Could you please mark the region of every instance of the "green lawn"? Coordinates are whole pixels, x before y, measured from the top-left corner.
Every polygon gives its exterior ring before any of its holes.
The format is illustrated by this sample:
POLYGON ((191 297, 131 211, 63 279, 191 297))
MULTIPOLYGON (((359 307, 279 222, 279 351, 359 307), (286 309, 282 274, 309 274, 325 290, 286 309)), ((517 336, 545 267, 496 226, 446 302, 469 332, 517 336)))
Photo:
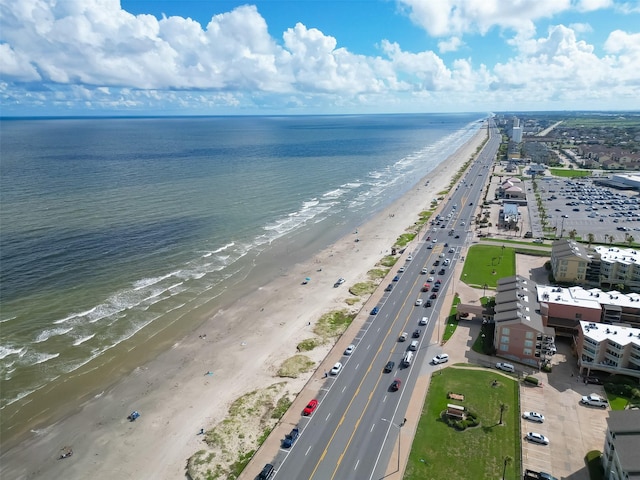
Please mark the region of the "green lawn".
POLYGON ((509 456, 512 460, 506 469, 505 480, 515 480, 521 477, 520 451, 521 439, 518 403, 518 385, 516 380, 481 369, 477 370, 445 368, 432 376, 430 388, 411 450, 404 480, 469 480, 502 478, 504 457, 509 456), (480 426, 462 431, 457 431, 440 420, 440 415, 448 403, 463 405, 478 415, 480 426), (447 391, 465 395, 464 401, 455 401, 447 398, 447 391), (499 425, 501 402, 507 406, 503 416, 503 425, 499 425), (491 385, 494 378, 499 380, 497 388, 491 385))
POLYGON ((568 169, 559 169, 551 168, 550 171, 551 175, 555 176, 572 178, 575 177, 588 177, 592 175, 592 173, 590 170, 568 169))
POLYGON ((497 280, 503 277, 511 276, 515 275, 515 249, 508 247, 486 245, 474 245, 469 250, 465 260, 461 280, 469 285, 481 287, 486 284, 488 287, 495 288, 497 284, 497 280))

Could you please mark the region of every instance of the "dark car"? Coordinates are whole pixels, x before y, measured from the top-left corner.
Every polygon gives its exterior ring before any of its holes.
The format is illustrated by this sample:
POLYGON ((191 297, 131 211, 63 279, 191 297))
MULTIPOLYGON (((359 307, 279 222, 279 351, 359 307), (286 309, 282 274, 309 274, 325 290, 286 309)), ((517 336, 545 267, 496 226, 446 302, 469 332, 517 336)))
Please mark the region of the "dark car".
POLYGON ((436 272, 436 270, 435 269, 431 269, 429 273, 431 274, 435 274, 436 272))
POLYGON ((402 382, 401 379, 395 378, 390 387, 390 390, 393 391, 398 391, 400 387, 402 382))
POLYGON ((432 289, 432 292, 438 292, 440 288, 440 284, 435 284, 432 289))
POLYGON ((273 477, 274 471, 274 466, 270 464, 266 464, 263 468, 261 472, 258 477, 259 480, 267 480, 273 477))
POLYGON ((585 380, 588 384, 602 385, 603 384, 602 380, 601 380, 597 377, 592 376, 588 376, 585 380))
POLYGON ((456 236, 453 238, 458 239, 461 237, 459 235, 454 235, 456 236))
POLYGON ((412 335, 413 338, 419 338, 421 334, 421 329, 415 329, 412 335))
POLYGON ((296 427, 292 429, 290 433, 286 435, 282 443, 282 447, 285 448, 291 448, 291 447, 295 442, 299 436, 299 429, 296 427))
POLYGON ((432 293, 430 296, 431 299, 436 299, 437 297, 437 293, 432 293))
POLYGON ((385 291, 390 292, 393 288, 393 284, 389 284, 385 289, 385 291))
POLYGON ((388 361, 384 368, 384 372, 386 373, 390 373, 393 369, 395 365, 396 364, 392 361, 388 361))
POLYGON ((437 273, 440 275, 445 275, 445 269, 443 268, 437 273))
POLYGON ((375 314, 379 313, 379 306, 378 308, 377 306, 373 308, 370 313, 372 315, 377 315, 375 314))
POLYGON ((440 264, 440 260, 435 260, 433 264, 435 266, 439 266, 440 264))
POLYGON ((432 305, 432 304, 431 300, 427 300, 425 304, 425 307, 431 307, 432 305))
POLYGON ((400 278, 397 274, 393 279, 394 283, 395 282, 399 281, 400 278))

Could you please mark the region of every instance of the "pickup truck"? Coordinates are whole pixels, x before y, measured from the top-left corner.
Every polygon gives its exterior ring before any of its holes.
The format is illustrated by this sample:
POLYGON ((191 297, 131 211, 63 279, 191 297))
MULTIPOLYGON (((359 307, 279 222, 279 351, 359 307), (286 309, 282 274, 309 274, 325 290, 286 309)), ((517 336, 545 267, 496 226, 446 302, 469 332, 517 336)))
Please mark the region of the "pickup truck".
POLYGON ((609 405, 606 399, 594 393, 587 396, 583 396, 580 401, 581 404, 603 408, 605 408, 609 405))
POLYGON ((297 427, 292 429, 290 433, 286 435, 282 443, 282 447, 285 448, 291 448, 291 447, 295 442, 299 436, 299 430, 297 427))
POLYGON ((524 480, 557 480, 557 478, 548 473, 544 472, 539 472, 527 469, 526 469, 524 473, 524 480))

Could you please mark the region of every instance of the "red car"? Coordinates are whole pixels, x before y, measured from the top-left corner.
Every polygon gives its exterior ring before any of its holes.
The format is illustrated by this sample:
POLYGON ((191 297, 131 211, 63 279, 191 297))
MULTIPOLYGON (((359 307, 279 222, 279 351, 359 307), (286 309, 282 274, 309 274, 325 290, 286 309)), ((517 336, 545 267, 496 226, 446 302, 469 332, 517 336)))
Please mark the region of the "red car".
POLYGON ((390 387, 390 389, 393 391, 398 391, 400 387, 402 382, 401 379, 397 378, 396 377, 390 387))
POLYGON ((303 415, 308 416, 312 414, 314 412, 318 405, 318 401, 316 399, 312 399, 308 404, 303 411, 303 415))

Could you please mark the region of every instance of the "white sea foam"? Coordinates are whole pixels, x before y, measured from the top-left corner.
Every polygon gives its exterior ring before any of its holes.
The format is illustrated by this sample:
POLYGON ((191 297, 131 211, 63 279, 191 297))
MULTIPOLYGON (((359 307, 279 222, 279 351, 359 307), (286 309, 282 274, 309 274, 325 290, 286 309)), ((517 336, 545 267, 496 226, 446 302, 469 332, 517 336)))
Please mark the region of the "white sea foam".
POLYGON ((56 324, 59 324, 64 323, 75 318, 79 318, 92 314, 96 307, 94 307, 86 311, 77 313, 74 313, 64 318, 57 320, 52 323, 56 324))
POLYGON ((85 342, 95 337, 96 333, 82 337, 79 338, 73 342, 73 345, 76 346, 80 345, 85 342))
POLYGON ((4 346, 0 346, 0 360, 5 358, 9 356, 10 355, 15 355, 22 356, 26 350, 24 347, 16 348, 18 347, 4 346))
POLYGON ((3 323, 13 320, 17 318, 17 316, 11 316, 13 317, 4 318, 0 318, 0 324, 3 323))
POLYGON ((335 189, 325 193, 323 195, 324 198, 332 198, 334 199, 342 197, 346 192, 346 190, 339 188, 341 189, 335 189))
POLYGON ((41 343, 46 341, 50 338, 54 336, 63 335, 73 330, 73 326, 68 328, 59 328, 47 329, 39 333, 35 340, 32 342, 37 343, 41 343))
POLYGON ((52 359, 54 359, 60 356, 60 353, 51 354, 43 353, 37 353, 35 356, 35 362, 33 362, 33 365, 40 364, 44 363, 52 359))

